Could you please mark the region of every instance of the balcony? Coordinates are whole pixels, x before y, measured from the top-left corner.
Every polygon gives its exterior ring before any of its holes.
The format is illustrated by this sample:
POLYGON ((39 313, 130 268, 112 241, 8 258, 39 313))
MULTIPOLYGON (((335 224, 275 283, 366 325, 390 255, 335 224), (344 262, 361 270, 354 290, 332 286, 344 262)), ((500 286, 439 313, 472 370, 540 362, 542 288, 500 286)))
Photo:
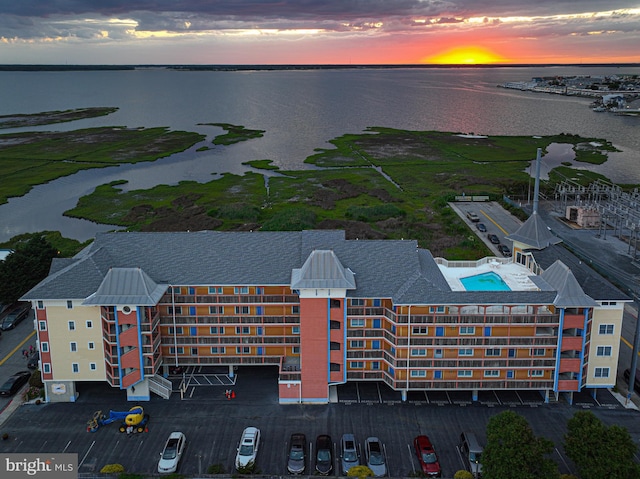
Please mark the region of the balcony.
POLYGON ((571 372, 574 373, 579 373, 580 371, 581 362, 579 358, 561 358, 560 360, 559 373, 571 372))
POLYGON ((564 318, 563 327, 565 329, 575 328, 578 329, 584 329, 584 316, 580 314, 565 314, 564 318))
POLYGON ((561 346, 561 351, 565 351, 570 350, 578 351, 582 350, 583 338, 579 336, 571 337, 563 336, 561 346))
POLYGON ((559 380, 558 383, 558 391, 579 391, 579 387, 578 380, 559 380))

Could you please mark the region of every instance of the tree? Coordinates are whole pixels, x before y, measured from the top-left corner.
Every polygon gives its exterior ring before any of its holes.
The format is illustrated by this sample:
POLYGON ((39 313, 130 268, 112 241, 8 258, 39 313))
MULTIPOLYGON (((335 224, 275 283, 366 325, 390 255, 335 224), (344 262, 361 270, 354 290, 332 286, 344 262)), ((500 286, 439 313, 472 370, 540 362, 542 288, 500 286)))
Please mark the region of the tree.
POLYGON ((13 252, 8 255, 4 261, 0 261, 0 303, 12 303, 16 301, 40 281, 47 276, 52 258, 57 257, 57 252, 42 235, 32 236, 26 243, 19 244, 13 252))
POLYGON ((553 451, 553 444, 549 439, 536 437, 526 419, 512 411, 504 411, 490 419, 487 428, 487 443, 481 459, 483 479, 558 479, 559 473, 556 464, 550 459, 544 456, 553 451))
POLYGON ((564 447, 566 454, 576 465, 582 479, 593 479, 605 477, 609 479, 627 479, 633 477, 640 477, 640 466, 634 462, 634 455, 637 448, 626 429, 616 425, 609 427, 605 425, 590 411, 579 411, 569 420, 564 447))

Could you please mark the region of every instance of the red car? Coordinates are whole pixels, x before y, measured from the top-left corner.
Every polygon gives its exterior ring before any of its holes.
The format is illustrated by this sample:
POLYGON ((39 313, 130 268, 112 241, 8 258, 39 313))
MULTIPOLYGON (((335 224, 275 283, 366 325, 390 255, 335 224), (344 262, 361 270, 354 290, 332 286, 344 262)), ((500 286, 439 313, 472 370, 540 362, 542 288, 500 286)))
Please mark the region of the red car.
POLYGON ((423 472, 426 476, 433 477, 441 477, 441 469, 436 452, 435 451, 431 442, 428 437, 424 435, 419 435, 414 440, 414 448, 423 472))

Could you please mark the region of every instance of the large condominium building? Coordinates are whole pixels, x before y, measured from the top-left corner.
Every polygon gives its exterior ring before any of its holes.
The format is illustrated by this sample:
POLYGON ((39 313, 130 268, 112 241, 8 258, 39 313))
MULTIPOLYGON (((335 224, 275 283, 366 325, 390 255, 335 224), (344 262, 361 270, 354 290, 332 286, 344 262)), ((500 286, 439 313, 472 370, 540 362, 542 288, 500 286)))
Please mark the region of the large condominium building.
POLYGON ((588 296, 570 269, 561 260, 542 265, 534 255, 555 242, 538 245, 535 221, 526 223, 514 238, 514 259, 487 258, 473 262, 451 262, 435 257, 411 240, 346 240, 343 231, 260 232, 104 233, 72 259, 54 259, 49 276, 22 298, 33 302, 43 378, 49 401, 75 401, 78 382, 100 381, 125 391, 128 400, 148 400, 152 392, 168 393, 165 376, 172 366, 212 365, 229 367, 229 373, 245 364, 278 367, 279 398, 282 403, 328 403, 337 385, 351 381, 380 381, 403 394, 417 390, 467 390, 474 399, 483 389, 537 390, 548 400, 586 388, 611 388, 615 383, 623 303, 629 299, 594 273, 599 286, 588 296))

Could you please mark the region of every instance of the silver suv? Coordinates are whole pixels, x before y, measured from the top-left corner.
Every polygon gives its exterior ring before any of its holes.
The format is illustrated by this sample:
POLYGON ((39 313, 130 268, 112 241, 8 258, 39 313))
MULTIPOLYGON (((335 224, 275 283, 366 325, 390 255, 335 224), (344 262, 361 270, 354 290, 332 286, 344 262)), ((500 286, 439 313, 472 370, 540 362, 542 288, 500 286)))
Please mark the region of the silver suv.
POLYGON ((344 434, 341 439, 341 466, 343 475, 347 475, 349 468, 360 465, 360 462, 357 444, 354 434, 344 434))

